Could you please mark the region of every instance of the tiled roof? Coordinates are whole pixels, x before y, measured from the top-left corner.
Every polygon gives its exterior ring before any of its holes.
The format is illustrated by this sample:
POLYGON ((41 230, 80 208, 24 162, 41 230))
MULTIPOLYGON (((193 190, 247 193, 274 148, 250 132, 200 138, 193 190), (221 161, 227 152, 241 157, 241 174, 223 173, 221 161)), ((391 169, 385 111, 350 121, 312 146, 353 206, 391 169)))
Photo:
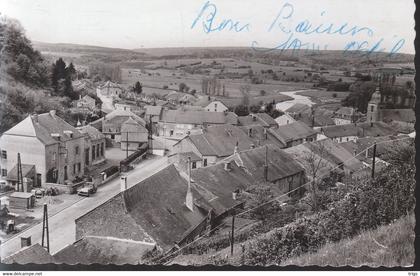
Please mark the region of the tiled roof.
POLYGON ((227 124, 238 125, 238 116, 233 112, 226 112, 225 114, 226 118, 226 122, 227 124))
POLYGON ((145 114, 148 115, 156 116, 160 116, 160 115, 162 111, 162 106, 158 105, 154 106, 150 105, 147 105, 145 106, 146 112, 145 114))
MULTIPOLYGON (((325 109, 316 109, 314 112, 314 127, 324 126, 335 125, 335 123, 333 119, 333 112, 325 109)), ((313 116, 312 116, 311 112, 306 112, 304 113, 303 113, 299 116, 296 119, 303 122, 308 126, 312 126, 312 120, 313 116)))
POLYGON ((61 141, 66 141, 72 139, 81 137, 83 134, 81 133, 75 128, 53 113, 54 111, 49 112, 51 113, 46 113, 35 115, 31 115, 27 117, 19 123, 4 133, 7 135, 22 135, 36 137, 43 143, 47 145, 57 143, 58 141, 50 135, 53 133, 58 133, 61 137, 61 141), (63 133, 66 131, 71 131, 73 138, 71 138, 69 134, 63 133))
POLYGON ((100 89, 109 88, 117 88, 122 89, 121 85, 118 84, 110 81, 108 81, 101 86, 99 86, 100 89))
POLYGON ((323 127, 322 131, 324 135, 330 138, 342 137, 351 136, 365 137, 370 136, 382 136, 393 135, 397 134, 397 131, 387 124, 383 122, 375 122, 371 123, 365 122, 367 123, 349 124, 323 127))
POLYGON ((273 135, 271 134, 269 130, 264 127, 260 125, 253 125, 249 126, 242 126, 240 127, 249 137, 254 143, 255 147, 268 144, 273 144, 281 148, 283 148, 287 145, 284 144, 278 139, 273 135), (267 135, 264 134, 266 133, 267 135))
POLYGON ((363 164, 343 147, 341 145, 334 142, 330 139, 325 139, 319 141, 308 143, 303 144, 312 151, 318 154, 322 154, 322 157, 338 165, 342 163, 345 167, 354 172, 359 170, 363 168, 363 164))
MULTIPOLYGON (((172 247, 174 243, 179 241, 188 230, 203 221, 207 213, 202 213, 198 207, 194 206, 194 212, 190 211, 184 204, 188 186, 186 180, 180 176, 174 165, 170 165, 148 178, 140 182, 123 193, 125 204, 128 212, 133 217, 137 224, 141 225, 157 242, 161 247, 172 247)), ((203 203, 202 197, 192 188, 193 197, 195 202, 203 203)))
POLYGON ((317 133, 317 132, 305 124, 301 122, 297 121, 292 123, 280 126, 276 129, 271 129, 269 130, 271 134, 272 134, 282 142, 282 143, 287 144, 287 142, 305 138, 313 135, 317 133))
POLYGON ((343 107, 339 108, 336 112, 336 114, 345 115, 349 116, 352 115, 353 115, 354 111, 354 109, 349 107, 343 107))
POLYGON ((142 258, 146 252, 153 249, 155 245, 151 243, 140 242, 131 240, 108 237, 87 236, 64 248, 55 254, 54 255, 55 262, 74 265, 79 264, 111 264, 118 265, 129 264, 136 265, 142 263, 142 258))
POLYGON ((277 124, 275 120, 269 115, 266 113, 257 113, 255 114, 254 114, 257 118, 267 126, 271 127, 273 126, 277 126, 277 124))
POLYGON ((147 133, 148 131, 145 127, 140 124, 131 117, 130 117, 122 124, 121 128, 121 132, 137 133, 139 132, 143 133, 147 133))
POLYGON ((264 182, 264 166, 267 152, 268 170, 268 181, 273 182, 304 171, 304 169, 289 155, 284 151, 273 145, 269 144, 267 145, 243 151, 228 158, 227 160, 235 160, 239 165, 243 166, 246 171, 254 181, 264 182))
POLYGON ((14 254, 10 256, 9 256, 2 260, 2 263, 7 264, 27 264, 31 263, 38 264, 43 264, 54 263, 54 258, 39 244, 37 243, 33 245, 28 247, 25 247, 20 250, 14 254))
POLYGON ((212 206, 217 214, 221 214, 241 203, 241 202, 233 199, 232 193, 239 189, 240 190, 246 190, 250 187, 255 184, 246 172, 237 166, 236 162, 231 162, 230 165, 229 170, 225 170, 225 164, 222 162, 215 165, 192 170, 191 177, 194 181, 194 186, 212 206))
POLYGON ((209 124, 224 124, 226 120, 224 113, 220 112, 196 111, 169 110, 165 110, 162 114, 162 118, 160 121, 169 123, 190 124, 201 125, 206 123, 209 124))
POLYGON ((204 129, 202 134, 192 135, 188 137, 200 152, 203 155, 210 155, 214 156, 223 157, 228 156, 232 154, 237 142, 239 150, 249 149, 254 142, 238 127, 228 124, 223 125, 209 126, 205 131, 204 129))
POLYGON ((116 109, 111 112, 105 116, 104 122, 121 125, 124 122, 130 117, 132 118, 143 126, 146 126, 146 122, 142 118, 130 111, 126 110, 122 110, 116 109))
POLYGON ((287 113, 302 113, 307 112, 311 110, 311 107, 305 104, 297 103, 293 105, 284 111, 287 113))
POLYGON ((191 151, 189 152, 187 152, 179 153, 180 160, 181 159, 185 161, 187 161, 190 156, 192 162, 196 161, 200 161, 201 159, 198 155, 191 151))
POLYGON ((382 120, 386 122, 392 121, 411 122, 415 122, 416 118, 415 113, 413 109, 379 109, 381 121, 382 120))
MULTIPOLYGON (((23 177, 31 177, 35 175, 33 175, 29 176, 29 172, 30 174, 33 169, 33 173, 35 174, 35 165, 21 164, 22 166, 22 173, 23 177)), ((8 172, 7 177, 8 180, 16 181, 18 180, 17 173, 17 165, 16 165, 8 172)))
POLYGON ((104 136, 99 130, 94 127, 90 125, 86 125, 86 126, 77 127, 77 128, 81 133, 86 134, 90 137, 91 140, 96 140, 105 138, 105 134, 104 136))

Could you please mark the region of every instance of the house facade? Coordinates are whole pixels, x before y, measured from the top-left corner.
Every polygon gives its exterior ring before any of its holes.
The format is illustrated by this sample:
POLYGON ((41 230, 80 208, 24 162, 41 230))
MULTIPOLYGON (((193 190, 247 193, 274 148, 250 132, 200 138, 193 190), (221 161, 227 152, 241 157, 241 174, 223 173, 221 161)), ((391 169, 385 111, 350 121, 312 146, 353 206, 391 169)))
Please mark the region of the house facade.
POLYGON ((120 96, 123 92, 124 91, 122 87, 118 84, 114 83, 110 81, 107 81, 106 83, 102 85, 97 87, 97 94, 108 96, 115 98, 119 98, 120 96))
POLYGON ((64 184, 68 181, 72 181, 79 177, 83 176, 85 168, 84 155, 83 151, 84 147, 84 136, 79 131, 57 116, 54 110, 48 113, 31 115, 4 133, 0 139, 1 159, 1 179, 7 182, 7 175, 17 164, 17 156, 20 152, 21 163, 35 166, 36 176, 33 181, 35 186, 42 186, 46 183, 57 183, 64 184))
POLYGON ((287 114, 284 114, 280 116, 275 119, 275 120, 279 126, 286 125, 292 123, 296 121, 293 117, 287 114))
POLYGON ((89 125, 86 126, 78 127, 78 130, 85 135, 84 153, 85 165, 87 169, 98 164, 102 163, 106 160, 105 153, 106 142, 105 137, 100 131, 93 127, 89 125))
POLYGON ((204 109, 208 111, 217 112, 223 112, 228 111, 228 107, 223 103, 220 101, 211 101, 207 106, 206 105, 204 109))

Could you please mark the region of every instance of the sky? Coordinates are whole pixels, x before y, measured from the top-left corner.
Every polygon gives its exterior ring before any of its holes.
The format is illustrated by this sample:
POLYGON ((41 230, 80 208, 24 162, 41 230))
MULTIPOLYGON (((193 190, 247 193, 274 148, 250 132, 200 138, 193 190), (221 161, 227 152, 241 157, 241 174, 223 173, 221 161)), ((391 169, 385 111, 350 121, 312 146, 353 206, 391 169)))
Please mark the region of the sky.
POLYGON ((118 0, 0 0, 0 14, 19 20, 29 38, 34 41, 58 43, 70 43, 120 48, 201 47, 234 46, 249 47, 254 46, 272 48, 282 45, 293 49, 298 44, 314 48, 336 50, 344 49, 354 41, 353 47, 358 47, 362 49, 382 49, 389 52, 397 52, 414 54, 414 19, 415 3, 410 0, 354 0, 350 1, 328 0, 227 0, 211 0, 206 4, 207 0, 118 0), (323 24, 318 31, 331 25, 331 34, 316 32, 315 27, 323 24), (355 34, 339 34, 340 25, 343 33, 354 27, 360 31, 355 34), (308 35, 297 31, 310 24, 311 28, 307 29, 308 35), (209 27, 211 21, 210 32, 204 26, 209 27), (269 31, 271 24, 273 28, 269 31))

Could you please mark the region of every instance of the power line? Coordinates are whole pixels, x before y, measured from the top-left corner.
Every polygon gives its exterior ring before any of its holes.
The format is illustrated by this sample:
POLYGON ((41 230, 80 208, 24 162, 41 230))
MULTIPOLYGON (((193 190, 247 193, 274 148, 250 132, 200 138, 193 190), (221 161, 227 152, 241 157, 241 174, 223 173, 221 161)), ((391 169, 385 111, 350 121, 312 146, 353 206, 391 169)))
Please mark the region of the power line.
MULTIPOLYGON (((277 200, 282 197, 290 194, 296 191, 301 189, 303 187, 308 185, 314 181, 315 180, 312 180, 288 192, 278 196, 272 199, 261 204, 248 209, 244 211, 239 213, 235 213, 235 216, 239 216, 261 207, 277 200)), ((190 246, 190 245, 199 241, 208 235, 209 235, 219 228, 225 225, 225 223, 222 223, 216 227, 206 234, 204 234, 187 244, 173 252, 158 259, 157 262, 158 262, 175 254, 190 246)), ((343 163, 350 161, 354 159, 358 156, 362 154, 367 150, 375 146, 375 144, 373 144, 345 161, 343 163)), ((405 138, 384 141, 376 143, 376 145, 381 144, 392 142, 400 141, 408 139, 413 139, 410 137, 403 137, 405 138)), ((327 172, 316 177, 317 178, 325 176, 333 171, 338 168, 340 168, 340 164, 327 172)))

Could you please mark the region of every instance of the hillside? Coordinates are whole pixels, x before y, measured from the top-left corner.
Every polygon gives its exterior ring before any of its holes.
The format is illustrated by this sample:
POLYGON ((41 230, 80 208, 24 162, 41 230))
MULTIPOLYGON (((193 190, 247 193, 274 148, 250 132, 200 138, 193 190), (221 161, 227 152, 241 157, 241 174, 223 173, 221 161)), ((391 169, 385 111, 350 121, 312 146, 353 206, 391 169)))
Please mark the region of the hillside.
POLYGON ((337 243, 328 244, 323 247, 314 253, 306 254, 284 261, 281 265, 285 265, 308 266, 312 265, 325 266, 377 266, 380 264, 387 267, 400 266, 411 266, 414 262, 415 257, 414 244, 415 232, 414 234, 415 220, 414 214, 404 217, 389 225, 379 227, 378 229, 364 232, 357 236, 351 239, 347 239, 337 243))

